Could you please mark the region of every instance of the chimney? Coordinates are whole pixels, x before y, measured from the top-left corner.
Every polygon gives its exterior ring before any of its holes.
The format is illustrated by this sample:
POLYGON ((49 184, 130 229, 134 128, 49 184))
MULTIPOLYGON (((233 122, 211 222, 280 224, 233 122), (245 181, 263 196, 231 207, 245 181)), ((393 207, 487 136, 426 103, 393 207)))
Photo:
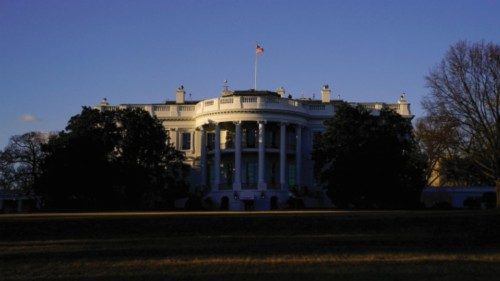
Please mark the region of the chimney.
POLYGON ((108 106, 109 104, 107 100, 107 98, 103 98, 99 104, 99 106, 108 106))
POLYGON ((185 101, 185 92, 184 87, 182 84, 176 91, 176 103, 184 103, 185 101))
POLYGON ((224 80, 224 84, 221 92, 221 96, 224 97, 232 95, 233 93, 230 89, 229 91, 228 81, 226 80, 224 80))
POLYGON ((324 103, 329 103, 330 101, 331 90, 330 90, 328 85, 326 84, 322 86, 321 93, 321 101, 324 103))
POLYGON ((283 87, 279 87, 276 91, 279 95, 281 98, 285 98, 285 89, 283 87))
POLYGON ((411 115, 410 104, 406 99, 406 94, 404 93, 403 92, 397 102, 398 106, 397 114, 398 113, 404 116, 409 116, 411 115))

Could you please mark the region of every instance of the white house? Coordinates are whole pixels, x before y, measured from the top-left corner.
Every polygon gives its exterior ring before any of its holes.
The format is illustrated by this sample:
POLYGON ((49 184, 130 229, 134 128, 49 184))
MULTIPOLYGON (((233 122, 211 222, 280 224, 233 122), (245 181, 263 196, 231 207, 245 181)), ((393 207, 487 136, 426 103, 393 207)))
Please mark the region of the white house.
MULTIPOLYGON (((193 192, 201 192, 205 199, 210 198, 216 208, 234 210, 252 209, 263 210, 283 208, 290 197, 300 197, 305 207, 326 207, 331 204, 324 191, 314 182, 311 155, 314 140, 324 131, 323 121, 335 115, 335 107, 339 100, 331 100, 331 91, 328 85, 321 87, 321 96, 319 100, 309 99, 295 99, 287 95, 282 87, 274 91, 258 91, 252 90, 232 91, 225 86, 218 97, 199 101, 186 101, 183 85, 176 90, 175 101, 151 104, 130 104, 110 105, 105 99, 95 107, 101 110, 111 110, 119 108, 136 107, 144 109, 161 120, 174 146, 185 153, 188 162, 193 168, 190 177, 190 185, 193 192)), ((405 117, 411 117, 410 106, 403 94, 396 103, 390 104, 378 102, 360 104, 376 112, 384 107, 389 107, 405 117)))

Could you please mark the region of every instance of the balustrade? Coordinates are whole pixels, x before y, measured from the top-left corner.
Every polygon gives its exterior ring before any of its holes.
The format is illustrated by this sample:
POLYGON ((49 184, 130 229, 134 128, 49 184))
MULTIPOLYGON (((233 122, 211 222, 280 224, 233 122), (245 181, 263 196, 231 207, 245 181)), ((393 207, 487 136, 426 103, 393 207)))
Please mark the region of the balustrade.
POLYGON ((170 110, 170 106, 168 105, 153 105, 153 110, 156 111, 168 111, 170 110))

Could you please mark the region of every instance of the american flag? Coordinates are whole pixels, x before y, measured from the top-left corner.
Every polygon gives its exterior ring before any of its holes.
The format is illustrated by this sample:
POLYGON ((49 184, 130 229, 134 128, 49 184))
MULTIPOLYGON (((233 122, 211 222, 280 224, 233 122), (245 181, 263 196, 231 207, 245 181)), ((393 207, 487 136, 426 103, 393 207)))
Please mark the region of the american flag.
POLYGON ((264 52, 264 48, 257 44, 256 47, 256 51, 255 49, 256 54, 260 54, 264 52))

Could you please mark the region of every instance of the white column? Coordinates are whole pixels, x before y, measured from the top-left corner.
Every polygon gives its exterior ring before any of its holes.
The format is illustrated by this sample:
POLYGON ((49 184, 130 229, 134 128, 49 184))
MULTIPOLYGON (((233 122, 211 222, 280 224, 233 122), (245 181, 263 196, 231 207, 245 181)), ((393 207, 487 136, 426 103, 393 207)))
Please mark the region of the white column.
POLYGON ((236 190, 241 190, 241 164, 242 160, 241 157, 242 151, 241 136, 241 121, 236 121, 235 123, 234 121, 235 127, 235 169, 234 178, 233 189, 236 190))
POLYGON ((172 129, 173 134, 174 134, 173 138, 174 146, 177 150, 181 150, 181 147, 179 143, 179 129, 177 128, 173 128, 175 129, 172 129))
POLYGON ((220 146, 220 128, 219 123, 215 123, 215 131, 214 156, 214 173, 215 171, 214 178, 214 186, 213 190, 217 190, 219 189, 220 177, 220 163, 221 159, 220 146))
POLYGON ((286 177, 286 173, 285 175, 286 169, 286 141, 285 143, 286 137, 286 123, 281 123, 280 128, 280 183, 281 189, 285 190, 287 188, 286 177))
POLYGON ((297 187, 299 187, 300 189, 301 183, 301 173, 302 155, 302 148, 301 141, 302 137, 301 130, 301 125, 296 125, 296 174, 296 181, 297 187))
POLYGON ((259 125, 258 145, 258 189, 261 190, 265 190, 266 188, 265 175, 265 124, 263 121, 259 121, 258 125, 259 125))
POLYGON ((194 154, 195 152, 195 144, 196 146, 195 139, 195 131, 191 131, 193 132, 190 132, 191 146, 191 153, 194 154))
POLYGON ((203 126, 200 126, 200 159, 201 179, 201 184, 202 186, 206 186, 206 174, 207 170, 206 159, 206 136, 205 131, 203 126))

